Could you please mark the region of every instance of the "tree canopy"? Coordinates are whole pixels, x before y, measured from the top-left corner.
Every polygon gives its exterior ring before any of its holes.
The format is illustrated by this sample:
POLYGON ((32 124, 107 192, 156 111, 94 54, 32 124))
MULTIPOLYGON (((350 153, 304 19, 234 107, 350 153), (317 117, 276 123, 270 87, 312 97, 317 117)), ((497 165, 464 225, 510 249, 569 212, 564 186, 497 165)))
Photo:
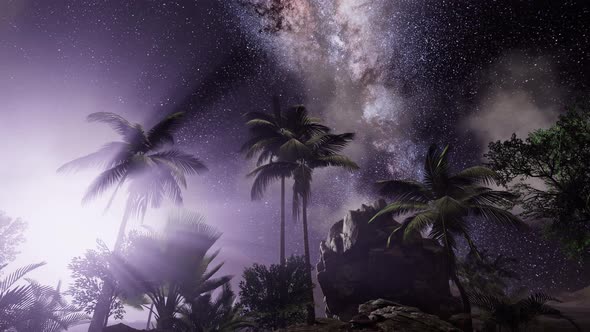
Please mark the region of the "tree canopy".
POLYGON ((10 262, 15 259, 16 254, 18 254, 18 246, 25 241, 24 232, 27 226, 26 222, 19 218, 12 218, 6 215, 4 212, 0 211, 0 266, 10 262))
POLYGON ((523 209, 522 218, 535 221, 545 221, 547 233, 561 241, 567 253, 578 257, 590 255, 590 167, 590 107, 573 107, 563 114, 555 124, 549 128, 536 130, 523 139, 513 135, 509 140, 492 142, 486 155, 489 161, 489 166, 499 174, 500 183, 509 187, 520 196, 519 203, 523 209))

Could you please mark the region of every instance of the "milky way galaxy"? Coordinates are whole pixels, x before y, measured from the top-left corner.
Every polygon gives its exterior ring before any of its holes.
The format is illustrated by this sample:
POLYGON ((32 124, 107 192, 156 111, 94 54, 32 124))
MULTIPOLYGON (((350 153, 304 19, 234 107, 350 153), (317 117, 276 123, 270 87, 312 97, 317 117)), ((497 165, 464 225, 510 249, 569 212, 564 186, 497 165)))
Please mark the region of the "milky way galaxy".
MULTIPOLYGON (((378 198, 373 184, 379 179, 420 177, 420 163, 430 143, 452 145, 453 167, 465 167, 481 162, 488 142, 516 132, 522 135, 532 129, 549 125, 563 109, 589 90, 590 29, 583 23, 590 14, 590 5, 583 1, 555 1, 311 0, 90 1, 0 0, 0 131, 11 138, 0 141, 4 157, 18 162, 0 164, 0 174, 5 190, 0 196, 0 211, 26 219, 33 230, 23 250, 22 262, 44 259, 55 266, 52 280, 68 274, 65 265, 69 258, 42 258, 37 246, 44 231, 63 238, 61 249, 53 248, 48 252, 76 255, 93 246, 96 236, 112 243, 114 236, 103 229, 116 222, 119 210, 101 216, 99 204, 82 208, 79 200, 92 173, 70 178, 59 177, 54 170, 62 163, 97 148, 111 133, 84 121, 86 114, 99 111, 115 111, 134 121, 152 123, 171 111, 187 111, 188 118, 177 136, 178 145, 204 159, 211 171, 191 179, 185 200, 186 208, 205 213, 208 221, 225 233, 220 241, 226 272, 239 275, 243 267, 254 262, 268 263, 277 261, 279 203, 273 187, 262 202, 249 201, 250 180, 244 176, 252 167, 238 151, 247 134, 241 114, 251 110, 269 111, 272 95, 280 96, 283 107, 302 103, 337 132, 354 131, 358 137, 346 153, 361 165, 361 170, 351 174, 340 170, 320 171, 315 174, 310 212, 312 257, 317 257, 319 244, 329 227, 347 211, 378 198), (45 214, 30 208, 27 198, 44 203, 45 214), (70 217, 57 208, 70 205, 77 207, 70 217), (83 237, 65 234, 58 230, 88 231, 83 237), (42 199, 60 193, 52 205, 42 199)), ((561 290, 578 288, 588 282, 588 271, 565 259, 556 247, 535 236, 518 237, 504 230, 474 225, 474 238, 486 249, 521 258, 522 283, 533 289, 561 290)), ((288 253, 302 253, 300 224, 288 222, 288 253)), ((153 212, 147 219, 156 221, 164 212, 153 212)))

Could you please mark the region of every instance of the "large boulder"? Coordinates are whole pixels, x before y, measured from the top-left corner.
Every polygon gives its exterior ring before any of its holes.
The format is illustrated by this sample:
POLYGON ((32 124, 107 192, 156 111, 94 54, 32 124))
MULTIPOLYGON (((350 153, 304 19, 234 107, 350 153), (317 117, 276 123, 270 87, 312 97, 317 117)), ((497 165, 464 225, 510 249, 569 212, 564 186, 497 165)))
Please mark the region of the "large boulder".
POLYGON ((330 332, 358 331, 361 332, 395 332, 399 331, 410 332, 461 332, 458 328, 434 315, 427 314, 414 307, 410 307, 386 300, 380 299, 379 300, 369 301, 359 306, 358 311, 351 321, 347 322, 333 319, 318 319, 317 324, 311 326, 303 325, 290 327, 284 330, 286 332, 313 332, 317 331, 330 332))
POLYGON ((387 248, 388 238, 392 230, 399 226, 388 216, 380 217, 370 224, 368 222, 377 212, 385 206, 385 202, 381 200, 372 206, 364 205, 359 209, 348 213, 344 219, 337 222, 332 226, 326 240, 321 242, 321 261, 317 264, 318 282, 323 292, 327 316, 346 321, 356 315, 358 306, 372 299, 381 298, 417 308, 424 312, 437 315, 446 318, 459 310, 459 300, 451 295, 449 284, 449 268, 447 258, 441 246, 433 240, 423 238, 418 234, 412 234, 410 239, 403 240, 401 232, 397 232, 387 248))

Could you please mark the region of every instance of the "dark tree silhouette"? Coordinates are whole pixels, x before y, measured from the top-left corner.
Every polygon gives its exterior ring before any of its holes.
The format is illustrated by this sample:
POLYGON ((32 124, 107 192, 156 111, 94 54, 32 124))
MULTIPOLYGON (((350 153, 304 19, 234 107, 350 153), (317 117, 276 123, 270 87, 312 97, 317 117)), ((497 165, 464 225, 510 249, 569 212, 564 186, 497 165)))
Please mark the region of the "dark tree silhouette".
MULTIPOLYGON (((301 106, 294 107, 287 112, 281 112, 279 101, 276 96, 273 100, 273 115, 259 112, 251 112, 246 114, 247 120, 246 124, 249 128, 250 137, 241 148, 247 159, 257 156, 257 166, 274 161, 278 158, 281 146, 294 137, 308 137, 315 134, 328 132, 329 128, 324 126, 309 116, 305 108, 301 106)), ((273 165, 266 168, 264 172, 278 175, 281 185, 281 209, 280 232, 280 263, 284 264, 286 259, 285 246, 285 179, 289 177, 291 173, 273 165)), ((265 175, 258 175, 254 181, 251 192, 251 199, 256 200, 261 199, 269 183, 261 181, 265 175)))
POLYGON ((509 140, 490 143, 486 156, 489 160, 489 166, 499 173, 501 183, 508 186, 521 196, 520 203, 523 209, 522 217, 539 221, 548 221, 547 226, 548 233, 562 242, 565 250, 571 257, 582 258, 590 256, 590 174, 588 170, 590 163, 590 107, 577 107, 571 109, 565 114, 549 129, 540 129, 531 133, 524 140, 513 135, 509 140))

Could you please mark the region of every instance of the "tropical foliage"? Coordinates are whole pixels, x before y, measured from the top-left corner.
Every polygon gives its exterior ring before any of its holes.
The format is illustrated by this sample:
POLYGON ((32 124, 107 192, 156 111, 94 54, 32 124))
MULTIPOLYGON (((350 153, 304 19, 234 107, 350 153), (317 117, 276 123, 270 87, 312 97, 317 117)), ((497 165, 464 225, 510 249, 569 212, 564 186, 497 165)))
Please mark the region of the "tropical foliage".
POLYGON ((77 324, 83 323, 89 318, 74 306, 69 305, 62 296, 59 284, 56 289, 40 284, 30 279, 21 280, 28 273, 44 265, 46 263, 38 263, 25 266, 7 275, 4 279, 0 280, 0 331, 37 332, 54 332, 63 331, 77 324))
POLYGON ((522 299, 517 299, 506 297, 502 297, 477 293, 473 293, 469 295, 472 303, 484 311, 483 319, 497 326, 501 329, 505 327, 511 331, 519 331, 521 327, 526 327, 533 322, 536 317, 543 316, 567 320, 574 326, 577 331, 582 331, 573 319, 567 316, 557 309, 547 304, 548 301, 559 302, 559 300, 543 293, 536 293, 522 299))
POLYGON ((232 332, 246 328, 255 328, 258 326, 244 317, 241 308, 235 304, 236 298, 229 283, 222 285, 222 289, 218 296, 214 299, 211 292, 197 297, 186 302, 186 306, 183 307, 180 312, 180 320, 177 327, 177 331, 188 332, 232 332))
POLYGON ((244 270, 240 284, 240 304, 244 309, 244 314, 256 322, 259 328, 267 330, 275 330, 290 325, 305 322, 307 299, 310 290, 308 285, 307 268, 304 257, 298 256, 291 256, 284 266, 277 264, 268 266, 256 264, 244 270))
POLYGON ((159 233, 151 232, 137 235, 131 238, 128 253, 121 260, 121 270, 117 278, 126 296, 145 295, 154 306, 156 314, 155 316, 158 328, 166 329, 181 328, 185 326, 178 317, 181 313, 189 317, 194 304, 199 302, 202 296, 211 297, 209 293, 230 282, 231 276, 213 277, 221 268, 223 263, 211 266, 219 251, 209 254, 208 252, 221 235, 218 231, 204 223, 202 216, 194 213, 180 213, 170 217, 163 230, 159 233))
POLYGON ((509 140, 490 143, 487 156, 491 168, 497 172, 501 183, 508 186, 522 197, 519 202, 524 210, 521 216, 537 221, 548 221, 546 229, 548 234, 562 241, 567 253, 577 258, 590 255, 590 173, 588 169, 590 162, 590 107, 577 107, 571 109, 565 114, 550 128, 537 130, 531 133, 524 140, 513 135, 509 140))
MULTIPOLYGON (((106 112, 99 112, 88 115, 88 122, 104 122, 110 126, 121 136, 121 141, 108 142, 100 150, 67 163, 58 169, 58 172, 73 171, 90 167, 98 167, 102 171, 90 185, 83 198, 84 203, 114 187, 108 208, 121 187, 127 183, 128 194, 123 217, 113 251, 118 252, 124 238, 127 222, 130 217, 143 217, 148 207, 158 208, 166 197, 178 205, 183 202, 182 188, 186 188, 186 175, 203 172, 207 169, 200 160, 191 155, 171 147, 174 143, 173 133, 179 128, 184 113, 175 113, 166 117, 147 131, 139 124, 133 124, 117 114, 106 112)), ((99 332, 106 324, 108 320, 109 304, 114 290, 110 284, 105 283, 95 308, 90 330, 92 332, 99 332)))
POLYGON ((24 232, 27 226, 26 222, 19 218, 12 218, 8 216, 2 211, 0 211, 0 266, 13 261, 18 251, 18 246, 25 241, 24 232))
POLYGON ((76 306, 86 313, 91 315, 94 310, 103 286, 105 282, 110 283, 113 287, 113 291, 109 304, 110 309, 107 316, 117 319, 123 319, 125 312, 123 300, 119 296, 119 288, 111 270, 111 266, 112 252, 108 249, 104 243, 99 241, 96 251, 91 249, 86 251, 83 256, 74 257, 68 267, 71 271, 71 276, 73 281, 68 291, 69 295, 73 298, 72 304, 76 306))
MULTIPOLYGON (((498 175, 487 167, 473 166, 452 175, 448 161, 448 146, 441 150, 433 144, 428 151, 424 165, 424 177, 423 182, 408 180, 388 180, 379 182, 381 195, 393 197, 394 202, 377 213, 370 222, 382 215, 405 216, 402 225, 391 233, 403 232, 403 238, 407 239, 417 232, 427 232, 428 236, 439 241, 446 251, 451 271, 451 278, 459 290, 466 315, 471 313, 470 301, 466 291, 458 277, 456 259, 457 240, 462 237, 474 252, 478 251, 470 236, 470 219, 495 223, 517 227, 524 227, 522 221, 506 209, 512 206, 513 195, 504 191, 493 190, 485 185, 493 182, 498 175)), ((471 329, 470 324, 466 329, 471 329)))

